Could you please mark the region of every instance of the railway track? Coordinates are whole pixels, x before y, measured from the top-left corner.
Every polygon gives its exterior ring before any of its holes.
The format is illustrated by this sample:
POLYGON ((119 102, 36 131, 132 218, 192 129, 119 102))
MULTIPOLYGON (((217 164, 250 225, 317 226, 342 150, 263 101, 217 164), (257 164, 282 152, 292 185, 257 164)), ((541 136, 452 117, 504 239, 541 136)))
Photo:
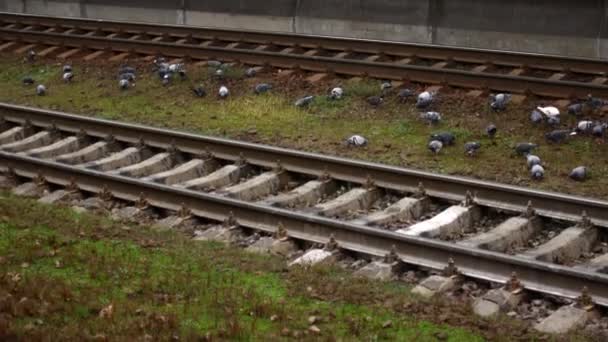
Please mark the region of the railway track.
POLYGON ((56 55, 62 58, 106 59, 117 60, 145 55, 158 55, 195 60, 215 59, 238 62, 249 65, 263 65, 339 75, 366 76, 393 80, 497 91, 562 98, 579 98, 591 94, 597 97, 608 97, 608 63, 600 60, 485 50, 367 40, 249 31, 239 31, 219 29, 68 18, 59 18, 7 13, 0 13, 0 50, 15 50, 22 53, 33 48, 43 55, 56 55))
POLYGON ((43 189, 51 190, 43 196, 57 200, 75 191, 90 197, 108 198, 190 215, 268 233, 275 233, 282 225, 290 238, 316 243, 336 242, 340 249, 377 257, 392 254, 404 263, 440 270, 453 258, 460 273, 468 277, 504 284, 515 271, 526 290, 575 299, 586 285, 596 304, 608 306, 608 276, 603 272, 608 266, 608 240, 604 229, 608 226, 608 202, 568 196, 456 177, 436 175, 424 172, 191 134, 90 118, 63 113, 0 103, 0 166, 5 171, 4 179, 18 178, 26 181, 15 188, 18 193, 38 192, 43 189))

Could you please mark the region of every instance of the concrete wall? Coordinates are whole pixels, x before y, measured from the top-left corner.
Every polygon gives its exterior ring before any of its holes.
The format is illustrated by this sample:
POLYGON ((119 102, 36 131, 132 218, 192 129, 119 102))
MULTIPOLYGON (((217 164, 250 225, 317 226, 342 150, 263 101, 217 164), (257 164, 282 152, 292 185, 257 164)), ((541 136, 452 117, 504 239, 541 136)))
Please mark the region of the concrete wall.
POLYGON ((278 31, 427 43, 591 57, 608 58, 608 0, 509 0, 307 0, 84 0, 0 0, 0 10, 31 13, 122 20, 133 20, 171 24, 180 24, 278 31))

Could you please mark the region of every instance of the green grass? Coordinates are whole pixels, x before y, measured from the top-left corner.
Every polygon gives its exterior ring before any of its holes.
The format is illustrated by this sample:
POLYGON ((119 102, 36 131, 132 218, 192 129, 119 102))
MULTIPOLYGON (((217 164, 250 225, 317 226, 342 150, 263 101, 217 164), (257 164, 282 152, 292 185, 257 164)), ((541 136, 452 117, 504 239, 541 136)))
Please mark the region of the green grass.
MULTIPOLYGON (((76 81, 72 84, 64 84, 60 77, 60 64, 25 64, 6 54, 0 65, 0 101, 44 107, 111 119, 145 124, 300 149, 446 173, 462 175, 525 186, 599 197, 608 197, 608 181, 607 144, 598 144, 588 137, 576 137, 562 147, 546 144, 543 135, 549 128, 530 126, 528 116, 534 102, 511 106, 506 112, 496 113, 489 110, 485 99, 472 99, 457 91, 443 91, 439 110, 445 118, 440 125, 431 127, 422 122, 412 102, 404 104, 397 101, 395 93, 388 95, 380 108, 372 108, 364 101, 367 96, 379 94, 379 81, 365 79, 355 82, 336 79, 310 87, 298 77, 290 78, 263 73, 252 79, 242 78, 243 68, 229 67, 222 82, 210 76, 211 69, 190 67, 188 81, 175 81, 170 87, 163 87, 148 65, 138 65, 139 74, 136 86, 128 91, 119 91, 115 74, 119 65, 75 64, 76 81), (545 163, 546 177, 542 182, 531 181, 523 158, 513 155, 512 148, 517 142, 531 141, 541 144, 538 153, 545 163), (438 156, 431 155, 426 146, 430 134, 439 131, 451 131, 457 135, 457 145, 444 148, 438 156), (35 97, 33 87, 23 87, 19 79, 28 74, 48 86, 48 96, 35 97), (567 176, 570 170, 578 165, 587 165, 594 177, 583 183, 571 181, 567 176), (369 139, 370 146, 358 149, 345 147, 343 140, 353 134, 361 134, 369 139), (474 158, 464 157, 463 143, 476 139, 483 145, 480 155, 474 158), (342 101, 330 101, 323 95, 336 84, 344 85, 346 95, 342 101), (294 108, 295 99, 308 94, 318 95, 312 105, 305 109, 294 108), (258 96, 253 94, 255 83, 269 82, 275 87, 270 93, 258 96), (496 123, 500 132, 494 142, 485 137, 484 128, 491 122, 496 123), (207 88, 208 96, 202 99, 193 97, 189 87, 201 83, 207 88), (221 101, 215 96, 220 84, 227 84, 232 92, 228 100, 221 101)), ((564 114, 564 128, 573 126, 577 119, 564 114)))

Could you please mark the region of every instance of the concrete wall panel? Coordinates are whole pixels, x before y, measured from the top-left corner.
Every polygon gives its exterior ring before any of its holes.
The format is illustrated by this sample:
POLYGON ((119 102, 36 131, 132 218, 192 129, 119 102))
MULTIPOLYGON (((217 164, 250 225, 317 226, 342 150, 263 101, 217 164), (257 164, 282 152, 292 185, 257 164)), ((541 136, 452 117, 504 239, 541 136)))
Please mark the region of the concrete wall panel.
POLYGON ((81 16, 80 3, 76 1, 58 1, 36 0, 24 0, 24 12, 34 14, 57 16, 76 17, 81 16))
POLYGON ((262 0, 258 1, 244 0, 230 0, 212 1, 190 0, 185 0, 185 7, 190 10, 198 12, 223 13, 245 15, 260 15, 266 17, 294 17, 296 14, 296 6, 299 0, 262 0))
POLYGON ((91 4, 86 4, 84 10, 89 18, 125 21, 130 21, 151 22, 163 24, 181 24, 184 22, 180 19, 182 10, 170 9, 133 7, 113 6, 91 4))
POLYGON ((247 29, 251 29, 267 31, 293 32, 294 21, 293 17, 272 16, 232 14, 227 13, 211 12, 186 11, 185 16, 187 25, 198 26, 206 26, 226 28, 247 29))

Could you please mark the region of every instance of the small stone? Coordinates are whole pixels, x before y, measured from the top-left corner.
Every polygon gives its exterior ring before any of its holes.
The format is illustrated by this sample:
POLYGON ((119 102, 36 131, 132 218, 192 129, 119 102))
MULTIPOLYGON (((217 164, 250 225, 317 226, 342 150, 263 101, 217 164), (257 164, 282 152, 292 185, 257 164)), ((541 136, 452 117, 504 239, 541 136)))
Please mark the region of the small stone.
POLYGON ((290 333, 290 329, 286 327, 284 327, 281 331, 281 335, 284 336, 288 336, 290 333))
POLYGON ((506 314, 508 317, 512 317, 512 318, 518 315, 517 314, 515 311, 510 311, 506 314))
POLYGON ((42 319, 37 319, 33 322, 37 325, 43 325, 44 323, 42 319))
POLYGON ((308 330, 313 333, 318 334, 322 331, 315 325, 311 325, 313 326, 310 326, 308 330))
POLYGON ((383 329, 384 328, 387 328, 391 326, 392 326, 392 321, 390 320, 387 321, 382 324, 383 329))
POLYGON ((317 317, 315 316, 310 316, 308 319, 308 323, 311 325, 315 324, 316 321, 317 323, 317 317))
POLYGON ((27 268, 29 267, 29 263, 25 262, 24 261, 21 265, 21 268, 27 268))
POLYGON ((272 315, 270 318, 271 321, 276 321, 278 319, 278 315, 272 315))
POLYGON ((534 300, 532 302, 533 305, 538 307, 542 305, 542 300, 538 299, 534 300))

